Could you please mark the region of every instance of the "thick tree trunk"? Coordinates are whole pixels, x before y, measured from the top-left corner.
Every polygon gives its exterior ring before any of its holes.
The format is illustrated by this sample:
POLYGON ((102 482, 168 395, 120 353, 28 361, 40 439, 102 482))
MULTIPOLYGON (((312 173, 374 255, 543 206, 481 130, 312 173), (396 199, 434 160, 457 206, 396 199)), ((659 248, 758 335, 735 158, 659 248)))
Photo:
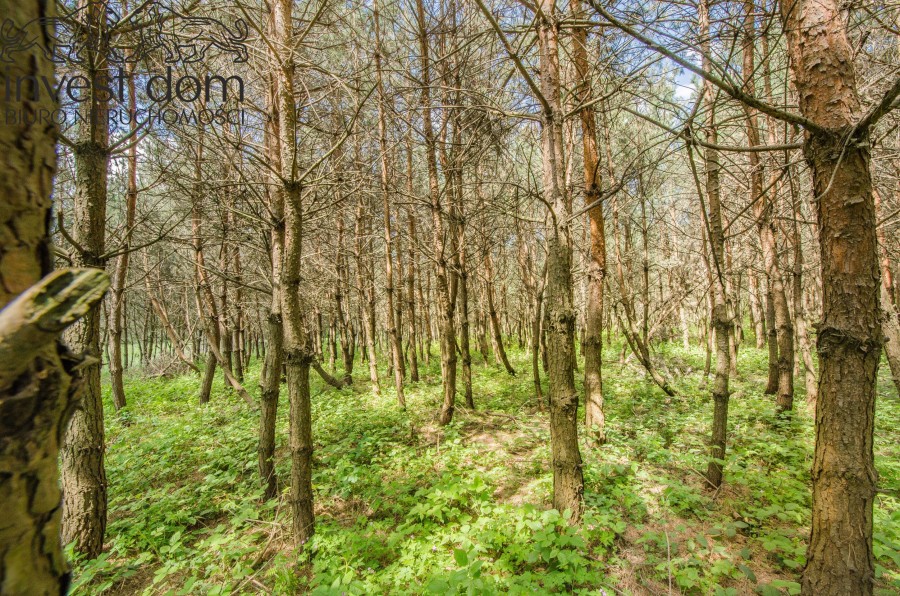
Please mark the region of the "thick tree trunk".
MULTIPOLYGON (((94 359, 83 369, 84 389, 80 406, 73 414, 66 431, 61 454, 64 502, 62 535, 64 543, 74 543, 75 550, 89 558, 97 557, 102 550, 107 518, 107 490, 104 461, 105 449, 100 359, 101 315, 98 303, 71 331, 73 352, 89 354, 94 359)), ((105 240, 109 151, 109 122, 108 101, 103 94, 85 90, 89 98, 81 106, 84 117, 73 151, 75 164, 74 239, 79 245, 74 252, 73 265, 105 269, 105 240)), ((92 54, 85 74, 89 80, 108 75, 105 44, 101 42, 99 46, 84 50, 92 54)), ((85 14, 93 33, 105 31, 107 15, 102 5, 91 4, 85 14)))
POLYGON ((870 170, 869 135, 870 120, 862 120, 853 64, 853 54, 841 6, 833 0, 801 1, 782 4, 782 20, 802 114, 818 128, 807 131, 804 152, 812 173, 819 237, 823 295, 823 315, 817 339, 820 362, 819 396, 816 406, 816 442, 812 468, 813 497, 811 535, 801 584, 804 595, 872 595, 874 574, 872 542, 873 505, 877 476, 874 465, 873 444, 876 375, 883 341, 879 299, 880 287, 874 202, 870 170))
MULTIPOLYGON (((4 157, 4 167, 0 174, 0 193, 5 207, 0 215, 0 228, 9 231, 0 241, 0 435, 0 500, 3 504, 3 521, 0 528, 0 591, 11 596, 52 595, 67 593, 69 577, 59 537, 61 504, 57 464, 60 441, 70 412, 77 401, 78 375, 72 371, 80 361, 56 341, 64 326, 81 316, 101 299, 109 281, 97 271, 69 271, 55 273, 36 286, 41 277, 51 273, 52 267, 49 221, 50 197, 55 166, 55 127, 25 119, 0 127, 0 152, 4 157), (39 304, 45 316, 40 321, 29 315, 30 305, 39 304)), ((5 74, 12 78, 32 76, 54 78, 53 67, 44 40, 53 39, 49 24, 34 48, 14 54, 5 74)), ((18 0, 14 2, 0 1, 0 12, 21 24, 54 15, 53 4, 18 0)), ((57 108, 56 99, 42 92, 37 99, 25 98, 19 102, 0 98, 1 111, 27 110, 31 113, 53 113, 57 108)))

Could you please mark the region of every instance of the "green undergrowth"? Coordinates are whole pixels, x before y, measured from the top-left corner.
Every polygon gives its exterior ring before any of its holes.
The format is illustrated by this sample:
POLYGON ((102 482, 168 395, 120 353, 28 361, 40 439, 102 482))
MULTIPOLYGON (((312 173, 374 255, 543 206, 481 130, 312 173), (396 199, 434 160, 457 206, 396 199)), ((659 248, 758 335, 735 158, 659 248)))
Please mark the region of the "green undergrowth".
MULTIPOLYGON (((764 396, 766 355, 743 348, 732 389, 725 485, 717 492, 704 487, 705 445, 711 414, 709 390, 701 388, 702 350, 666 344, 657 350, 679 396, 667 399, 630 360, 618 362, 619 346, 606 348, 604 374, 608 442, 601 448, 584 441, 585 511, 582 522, 571 527, 568 514, 549 509, 552 480, 547 422, 533 395, 527 353, 511 349, 518 377, 478 361, 473 367, 476 412, 459 409, 452 424, 441 429, 434 420, 441 395, 437 357, 422 370, 422 381, 407 385, 408 411, 401 411, 386 378, 381 396, 370 393, 364 363, 357 363, 355 386, 340 391, 324 386, 313 372, 314 474, 317 525, 314 540, 299 551, 291 544, 286 486, 279 499, 264 502, 256 470, 257 416, 217 378, 211 404, 197 404, 198 379, 193 375, 153 380, 134 374, 127 379, 128 405, 117 417, 107 401, 109 519, 106 550, 96 561, 75 561, 73 594, 404 594, 578 593, 583 594, 798 594, 810 519, 809 469, 812 461, 813 425, 800 390, 793 421, 776 420, 771 396, 764 396)), ((880 490, 875 509, 876 588, 885 595, 900 591, 900 446, 900 404, 890 382, 879 383, 875 446, 880 490)), ((287 405, 284 391, 277 424, 277 471, 283 484, 287 482, 287 405)), ((259 364, 252 363, 244 385, 256 396, 259 364)))

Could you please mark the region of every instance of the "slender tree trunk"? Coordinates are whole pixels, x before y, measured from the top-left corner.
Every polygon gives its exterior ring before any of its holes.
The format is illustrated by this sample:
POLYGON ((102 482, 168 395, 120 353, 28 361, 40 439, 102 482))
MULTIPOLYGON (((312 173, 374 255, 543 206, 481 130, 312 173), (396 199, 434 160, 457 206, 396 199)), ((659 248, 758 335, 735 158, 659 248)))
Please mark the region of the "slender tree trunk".
MULTIPOLYGON (((352 375, 354 362, 353 335, 349 318, 345 311, 344 303, 345 289, 349 284, 347 277, 347 264, 341 252, 344 240, 344 212, 340 206, 336 216, 338 237, 335 259, 336 275, 335 274, 336 283, 334 296, 336 315, 338 319, 340 336, 341 351, 343 366, 343 384, 347 386, 351 385, 353 380, 352 375)), ((340 187, 338 189, 338 205, 342 204, 340 187)), ((337 163, 343 162, 337 155, 337 163)))
POLYGON ((381 185, 384 225, 386 311, 395 386, 398 402, 401 408, 406 408, 403 383, 404 367, 401 341, 394 304, 394 290, 393 257, 389 179, 389 151, 387 139, 386 109, 383 82, 380 30, 377 0, 375 0, 373 17, 375 25, 375 49, 376 83, 378 95, 378 128, 380 151, 380 163, 381 185))
POLYGON ((514 376, 516 373, 509 361, 504 347, 500 324, 497 312, 495 307, 493 273, 493 265, 490 250, 485 252, 484 263, 486 290, 486 299, 488 308, 490 325, 492 336, 492 342, 496 359, 502 363, 507 373, 514 376))
MULTIPOLYGON (((414 251, 416 242, 415 229, 416 225, 413 213, 410 209, 407 214, 409 235, 407 282, 407 291, 406 295, 408 304, 409 334, 410 360, 410 381, 419 382, 419 375, 417 351, 417 323, 415 293, 415 284, 416 272, 414 251)), ((411 172, 411 152, 410 154, 410 174, 411 172)), ((411 187, 408 194, 412 195, 411 187)))
POLYGON ((284 351, 290 407, 289 418, 289 447, 291 466, 291 482, 289 500, 292 518, 292 534, 296 544, 302 545, 308 542, 314 531, 312 476, 312 456, 313 452, 309 377, 313 354, 301 299, 301 281, 303 228, 302 213, 302 187, 298 177, 296 94, 294 90, 295 65, 293 51, 292 1, 288 0, 274 0, 273 7, 275 37, 284 54, 279 55, 278 88, 277 98, 279 119, 278 132, 281 156, 280 165, 281 187, 277 190, 283 194, 285 231, 281 281, 282 285, 281 307, 284 324, 283 333, 284 351))
MULTIPOLYGON (((464 395, 466 406, 470 409, 475 409, 472 384, 470 337, 468 277, 466 258, 466 250, 465 227, 461 220, 457 226, 458 237, 457 246, 458 261, 457 265, 459 276, 458 302, 460 319, 460 342, 459 346, 461 354, 463 379, 464 383, 464 395)), ((461 186, 457 184, 457 190, 461 196, 461 186)), ((463 198, 459 196, 459 201, 463 198)))
POLYGON ((575 312, 573 303, 572 258, 572 243, 569 222, 571 215, 571 199, 567 196, 563 176, 564 163, 562 126, 563 114, 560 103, 560 78, 557 19, 555 0, 541 0, 537 21, 540 58, 540 89, 546 103, 542 120, 542 134, 543 193, 546 202, 552 209, 553 229, 548 233, 547 274, 547 334, 549 369, 551 455, 553 470, 553 507, 561 512, 571 511, 570 523, 576 523, 581 519, 584 483, 577 431, 578 395, 574 384, 575 354, 575 312))
POLYGON ((768 376, 767 383, 764 393, 768 395, 773 395, 777 393, 778 383, 778 356, 777 329, 775 311, 775 302, 774 295, 771 288, 772 284, 771 279, 767 278, 767 286, 765 296, 765 317, 767 332, 768 364, 768 376))
MULTIPOLYGON (((750 165, 750 193, 754 206, 763 258, 773 302, 778 359, 777 370, 776 406, 779 413, 791 412, 793 405, 793 375, 794 353, 793 325, 782 277, 782 268, 778 254, 774 228, 770 215, 770 204, 774 205, 776 196, 773 188, 771 201, 762 190, 763 175, 758 153, 752 151, 748 154, 750 165)), ((754 73, 755 69, 755 0, 744 0, 743 45, 743 78, 744 90, 751 95, 755 95, 754 73)), ((746 127, 749 146, 760 146, 760 137, 757 112, 752 107, 745 106, 746 127)), ((773 131, 774 125, 770 120, 768 130, 773 131)))
MULTIPOLYGON (((732 330, 732 322, 727 301, 727 288, 725 262, 725 238, 723 230, 719 172, 720 166, 717 153, 713 148, 705 148, 705 154, 707 213, 704 213, 706 233, 709 241, 710 269, 713 279, 713 306, 711 316, 711 326, 715 333, 716 359, 716 369, 712 392, 714 408, 710 444, 710 460, 707 467, 706 478, 712 487, 718 488, 722 483, 727 441, 727 423, 729 399, 730 355, 728 340, 732 330)), ((717 140, 715 95, 711 85, 707 80, 704 84, 703 99, 708 116, 705 133, 708 144, 715 144, 717 140)), ((709 0, 703 0, 699 7, 700 34, 704 68, 710 68, 709 46, 710 28, 709 0)), ((691 156, 692 169, 695 164, 691 156)))
POLYGON ((759 284, 757 275, 751 271, 749 275, 749 286, 748 290, 751 319, 754 329, 755 340, 757 349, 762 349, 766 346, 765 319, 759 296, 759 284))
POLYGON ((788 163, 787 156, 785 156, 785 163, 787 164, 793 214, 792 224, 793 244, 794 253, 793 258, 793 307, 796 335, 799 344, 801 357, 804 369, 804 377, 807 403, 812 404, 816 402, 818 394, 817 379, 807 329, 806 311, 803 298, 803 265, 804 267, 802 240, 800 232, 799 223, 801 217, 799 197, 795 187, 795 181, 792 169, 788 163))
POLYGON ((370 268, 367 263, 368 244, 363 239, 367 226, 366 207, 361 196, 357 204, 355 227, 357 274, 357 283, 359 290, 359 300, 363 311, 364 321, 363 325, 366 353, 366 359, 368 363, 372 394, 380 395, 380 386, 377 368, 376 342, 375 332, 376 328, 375 311, 374 276, 368 272, 370 268))
MULTIPOLYGON (((278 495, 278 481, 274 463, 276 423, 283 363, 282 270, 283 265, 285 234, 284 211, 284 194, 278 189, 266 192, 272 220, 270 229, 272 293, 267 320, 268 347, 260 380, 260 410, 258 460, 258 470, 265 487, 265 499, 272 499, 278 495)), ((280 126, 278 78, 274 77, 267 96, 267 101, 273 116, 266 125, 264 143, 267 159, 280 171, 281 167, 280 126)), ((268 25, 270 35, 275 36, 274 20, 270 19, 268 25)))
MULTIPOLYGON (((883 227, 879 227, 876 232, 881 254, 880 267, 882 276, 881 307, 883 311, 882 320, 882 326, 885 338, 885 353, 894 384, 900 394, 900 322, 891 294, 893 287, 892 281, 893 275, 883 227)), ((873 189, 874 199, 877 219, 882 220, 880 195, 873 189)))
MULTIPOLYGON (((603 290, 606 273, 606 258, 605 225, 602 206, 599 202, 601 181, 595 114, 592 105, 581 110, 585 196, 586 206, 594 205, 588 212, 590 240, 587 268, 587 287, 584 338, 582 345, 584 356, 585 422, 588 435, 601 444, 605 442, 605 420, 603 410, 602 359, 603 290)), ((581 104, 588 104, 593 97, 592 84, 587 53, 587 29, 579 27, 574 34, 574 61, 579 79, 578 83, 582 88, 579 99, 581 104)), ((573 12, 580 12, 580 2, 573 3, 573 12)))
MULTIPOLYGON (((135 221, 136 204, 138 192, 137 181, 137 150, 138 142, 136 138, 129 147, 127 162, 128 178, 125 201, 126 205, 125 227, 122 246, 123 254, 118 258, 113 279, 108 323, 109 333, 109 363, 110 381, 114 406, 117 411, 126 406, 126 399, 123 380, 122 345, 123 308, 132 234, 135 221)), ((131 72, 128 72, 128 82, 129 108, 132 113, 136 112, 137 106, 134 80, 131 72)), ((135 136, 137 125, 136 119, 132 119, 130 133, 135 136)))
POLYGON ((429 46, 423 0, 416 0, 420 55, 420 77, 422 82, 421 103, 423 123, 423 132, 425 143, 433 228, 433 240, 436 264, 436 282, 437 288, 443 400, 439 417, 440 425, 447 425, 452 419, 455 407, 457 357, 456 353, 455 312, 455 298, 452 294, 444 237, 444 225, 438 176, 435 136, 433 129, 430 89, 431 84, 429 46))

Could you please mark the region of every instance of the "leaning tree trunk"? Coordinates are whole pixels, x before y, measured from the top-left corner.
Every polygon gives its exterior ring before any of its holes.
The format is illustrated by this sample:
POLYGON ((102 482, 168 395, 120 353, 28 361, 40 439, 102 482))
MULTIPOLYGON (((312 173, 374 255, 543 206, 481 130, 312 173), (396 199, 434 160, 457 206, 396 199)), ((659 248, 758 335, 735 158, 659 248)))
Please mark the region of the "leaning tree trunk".
MULTIPOLYGON (((812 173, 819 234, 823 315, 817 338, 820 366, 819 394, 816 409, 816 441, 812 469, 813 498, 811 534, 801 586, 804 594, 823 596, 853 594, 865 595, 873 593, 874 561, 872 546, 873 503, 876 489, 873 442, 876 377, 883 342, 879 299, 880 281, 877 250, 875 210, 870 169, 869 130, 884 110, 862 118, 851 47, 841 6, 833 0, 782 2, 782 18, 802 115, 813 124, 807 128, 804 152, 812 173)), ((881 107, 886 108, 895 100, 899 89, 896 85, 881 107)))
MULTIPOLYGON (((54 127, 26 119, 0 127, 0 149, 5 161, 0 177, 0 192, 4 207, 0 216, 0 227, 10 232, 0 238, 0 337, 0 490, 4 517, 0 531, 0 590, 8 595, 63 594, 68 590, 69 575, 59 538, 61 509, 58 469, 59 444, 68 416, 77 401, 78 378, 74 370, 80 362, 57 341, 62 330, 90 310, 102 297, 109 282, 101 271, 66 270, 53 273, 49 223, 50 196, 56 160, 54 127)), ((10 77, 54 77, 54 69, 43 41, 52 38, 47 29, 33 48, 15 53, 5 73, 10 77)), ((0 1, 0 12, 21 24, 53 15, 53 4, 18 0, 14 2, 0 1)), ((58 107, 53 95, 41 93, 37 99, 0 99, 3 113, 20 110, 35 113, 53 113, 58 107)))

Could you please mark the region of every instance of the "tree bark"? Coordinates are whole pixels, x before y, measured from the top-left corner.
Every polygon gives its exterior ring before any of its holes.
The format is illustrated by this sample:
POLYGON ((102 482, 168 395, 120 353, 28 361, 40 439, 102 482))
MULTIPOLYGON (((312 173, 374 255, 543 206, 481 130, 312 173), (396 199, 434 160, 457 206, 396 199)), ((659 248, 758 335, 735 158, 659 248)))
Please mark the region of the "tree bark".
POLYGON ((548 346, 551 452, 553 471, 553 507, 561 512, 568 510, 571 514, 570 523, 577 523, 582 517, 584 485, 581 454, 579 449, 577 416, 578 396, 574 381, 575 357, 575 312, 573 303, 572 258, 572 244, 570 227, 571 199, 567 196, 563 175, 563 112, 560 103, 560 74, 558 50, 558 26, 555 0, 541 0, 537 21, 540 58, 540 90, 545 102, 541 131, 544 199, 551 208, 552 229, 548 233, 547 278, 547 342, 548 346))
MULTIPOLYGON (((138 192, 137 179, 137 154, 138 140, 134 139, 129 149, 127 161, 128 177, 125 201, 126 207, 122 248, 122 253, 117 262, 113 279, 108 323, 109 331, 109 374, 114 406, 117 411, 126 406, 126 400, 123 379, 122 344, 123 310, 127 274, 129 263, 131 239, 135 220, 136 204, 138 192)), ((136 114, 137 106, 134 79, 129 71, 128 82, 129 110, 136 114)), ((130 135, 137 135, 137 119, 133 117, 130 129, 130 135)))
MULTIPOLYGON (((0 529, 0 592, 13 596, 65 594, 70 579, 59 536, 62 507, 57 466, 60 441, 70 412, 77 402, 79 382, 74 370, 80 362, 57 341, 60 332, 99 302, 109 281, 98 271, 63 271, 39 280, 52 272, 49 217, 52 182, 55 169, 56 128, 43 122, 25 120, 0 127, 0 152, 4 157, 4 167, 0 175, 0 193, 5 208, 0 213, 0 227, 11 232, 0 239, 0 495, 4 520, 0 529)), ((6 74, 10 77, 54 77, 54 69, 45 40, 52 39, 49 23, 34 47, 14 54, 6 74)), ((0 2, 0 12, 21 24, 54 15, 53 4, 19 0, 0 2)), ((37 98, 24 97, 21 101, 0 98, 1 111, 28 110, 32 113, 52 113, 58 106, 52 94, 40 93, 37 98)))
POLYGON ((457 361, 456 351, 455 312, 455 298, 452 294, 444 237, 444 225, 438 176, 435 136, 433 129, 430 89, 431 83, 429 45, 423 0, 416 0, 417 19, 420 54, 420 77, 422 82, 421 103, 424 136, 429 183, 429 194, 431 205, 434 250, 436 263, 436 277, 439 326, 443 399, 439 417, 440 425, 446 425, 452 420, 455 404, 457 361))
MULTIPOLYGON (((714 408, 710 444, 710 459, 707 466, 706 479, 711 486, 716 489, 722 484, 727 441, 727 423, 729 400, 730 353, 729 348, 729 337, 732 331, 732 319, 729 311, 725 261, 725 241, 721 203, 718 154, 713 148, 707 147, 704 152, 706 176, 706 193, 708 213, 704 213, 706 235, 709 241, 710 262, 709 267, 713 280, 711 331, 715 333, 716 365, 712 394, 714 408)), ((717 141, 715 93, 710 82, 704 81, 703 99, 708 115, 705 131, 707 142, 714 145, 717 141)), ((710 68, 709 48, 710 30, 709 0, 703 0, 699 7, 700 34, 704 68, 710 68)), ((692 169, 695 164, 691 156, 692 169)))
MULTIPOLYGON (((587 265, 587 291, 584 321, 584 340, 581 348, 584 353, 584 422, 589 436, 602 445, 606 441, 605 421, 603 413, 603 376, 601 370, 603 363, 603 284, 606 277, 606 236, 603 217, 603 205, 599 203, 601 182, 600 171, 600 154, 597 144, 597 127, 593 105, 581 110, 581 131, 584 160, 584 201, 586 206, 594 205, 588 212, 588 223, 590 230, 589 258, 587 265)), ((581 27, 575 30, 574 49, 574 60, 579 79, 578 83, 582 89, 578 99, 581 104, 587 104, 593 98, 587 53, 587 28, 581 27)), ((572 7, 573 12, 581 12, 580 3, 576 0, 572 7)))
POLYGON ((389 174, 390 169, 387 136, 386 111, 382 69, 382 55, 378 7, 377 0, 374 1, 373 18, 375 25, 375 50, 376 82, 378 97, 378 129, 380 152, 380 176, 383 212, 385 252, 385 282, 387 321, 395 388, 399 405, 403 410, 406 406, 404 391, 404 367, 402 347, 394 303, 393 245, 392 241, 389 174))
MULTIPOLYGON (((98 303, 71 331, 71 345, 75 353, 87 353, 92 359, 83 370, 84 388, 80 407, 74 411, 65 434, 61 454, 64 501, 62 535, 64 544, 73 543, 75 550, 88 558, 95 558, 102 550, 107 518, 107 491, 104 461, 105 449, 100 359, 101 315, 98 303)), ((73 260, 74 266, 106 269, 105 241, 109 152, 109 124, 108 99, 88 88, 86 101, 80 105, 84 118, 73 148, 75 165, 74 230, 73 237, 77 244, 73 260)), ((84 75, 94 81, 99 75, 108 76, 105 44, 106 12, 101 4, 90 4, 84 14, 92 36, 99 40, 98 44, 88 43, 85 51, 89 54, 84 75)))
POLYGON ((873 119, 863 119, 853 64, 853 54, 840 4, 833 0, 801 1, 782 4, 782 21, 802 115, 817 127, 806 131, 804 153, 811 170, 817 209, 823 294, 822 299, 823 316, 817 339, 820 362, 819 396, 816 407, 816 441, 812 469, 813 498, 811 535, 801 585, 803 594, 824 596, 852 594, 867 595, 873 592, 872 510, 877 476, 874 465, 873 442, 876 374, 882 349, 880 291, 875 211, 870 170, 869 129, 873 119))
POLYGON ((757 349, 762 349, 766 346, 765 317, 761 304, 759 292, 759 284, 757 275, 752 270, 749 276, 749 286, 748 290, 749 296, 750 313, 754 329, 755 340, 757 349))
MULTIPOLYGON (((762 189, 763 174, 758 153, 751 151, 748 155, 750 167, 750 198, 754 203, 754 208, 766 272, 773 299, 773 303, 778 357, 777 368, 776 408, 779 413, 791 412, 793 405, 794 332, 786 293, 782 277, 782 267, 778 254, 774 227, 771 220, 771 209, 775 202, 776 191, 772 190, 772 201, 762 189)), ((755 96, 754 74, 755 70, 755 0, 744 0, 743 42, 743 79, 744 91, 755 96)), ((752 147, 760 145, 757 110, 744 105, 748 143, 752 147)), ((774 124, 769 120, 769 132, 774 133, 774 124)))
MULTIPOLYGON (((885 339, 885 354, 894 384, 900 394, 900 322, 891 294, 893 287, 893 274, 887 248, 883 227, 879 227, 876 232, 879 248, 881 253, 880 266, 882 277, 881 304, 883 312, 882 319, 882 326, 885 339)), ((881 200, 879 194, 873 188, 876 215, 879 221, 882 217, 881 212, 881 200)))
POLYGON ((281 154, 280 167, 281 187, 277 190, 283 193, 285 224, 284 250, 282 264, 282 314, 284 321, 284 356, 290 405, 289 420, 289 446, 291 466, 291 483, 289 501, 292 517, 292 534, 296 545, 305 545, 314 534, 313 496, 311 479, 313 452, 309 376, 313 355, 301 298, 301 279, 303 230, 302 209, 302 187, 298 177, 296 96, 294 90, 295 62, 292 50, 293 39, 292 0, 276 0, 273 4, 274 27, 279 46, 284 53, 279 56, 278 84, 279 142, 281 154))
MULTIPOLYGON (((284 195, 276 188, 274 192, 266 191, 272 220, 270 229, 272 293, 267 322, 268 347, 260 380, 260 410, 258 460, 258 470, 265 487, 265 499, 272 499, 278 495, 278 482, 274 460, 277 413, 282 375, 283 359, 282 273, 285 235, 284 218, 284 195)), ((266 125, 264 143, 267 158, 280 172, 281 164, 281 149, 279 139, 280 126, 278 80, 276 75, 270 86, 267 99, 272 117, 266 125)), ((270 19, 268 25, 270 35, 275 35, 274 20, 270 19)))

